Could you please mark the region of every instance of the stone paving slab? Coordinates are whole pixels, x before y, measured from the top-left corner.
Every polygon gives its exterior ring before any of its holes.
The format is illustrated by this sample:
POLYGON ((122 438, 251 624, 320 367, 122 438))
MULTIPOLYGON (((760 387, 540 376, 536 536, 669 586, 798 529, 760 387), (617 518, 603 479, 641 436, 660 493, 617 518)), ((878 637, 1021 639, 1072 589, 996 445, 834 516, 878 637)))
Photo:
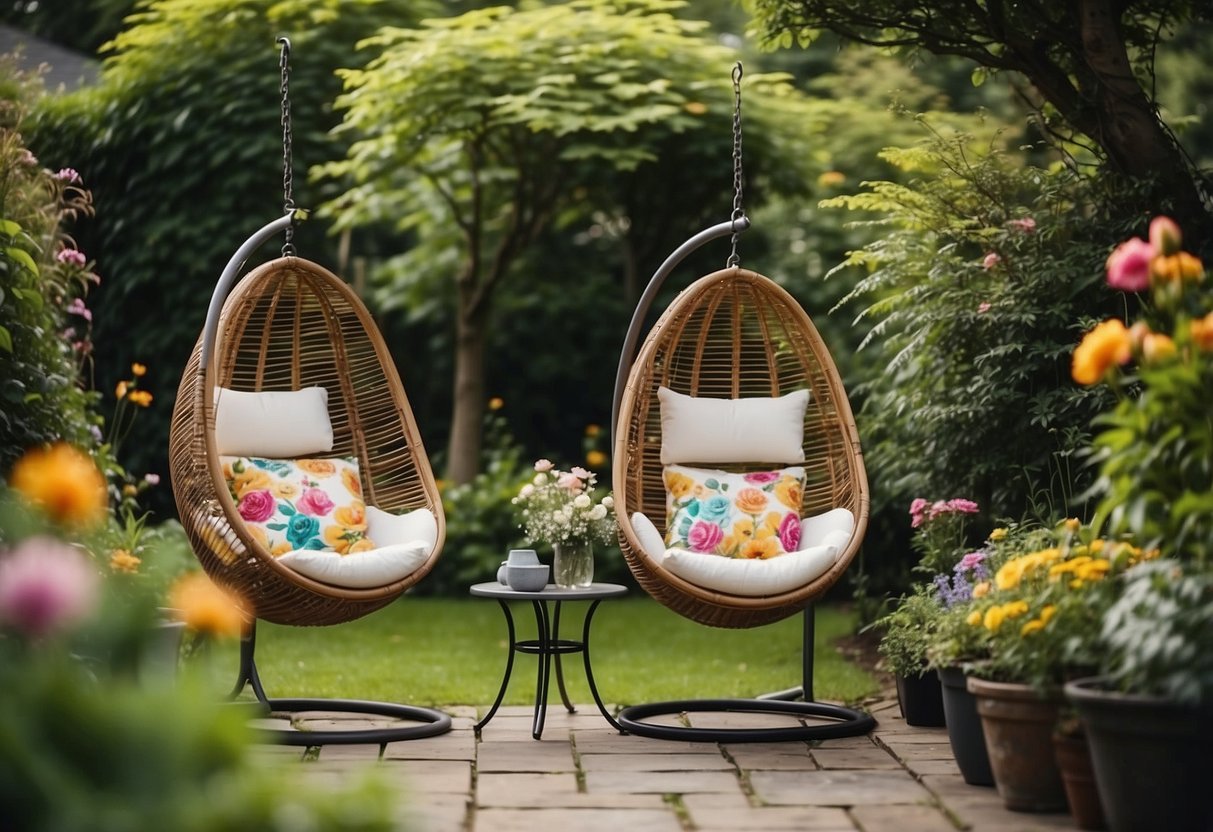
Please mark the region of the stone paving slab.
MULTIPOLYGON (((1028 832, 1074 829, 1068 814, 1035 815, 1007 811, 994 788, 965 785, 957 770, 944 729, 906 726, 893 700, 880 700, 869 704, 880 724, 871 735, 810 742, 716 744, 661 740, 618 734, 593 707, 579 705, 572 715, 559 705, 549 707, 542 741, 531 739, 531 706, 502 707, 478 737, 473 725, 486 709, 448 708, 454 729, 440 736, 379 746, 333 745, 311 750, 267 745, 253 749, 259 762, 296 772, 303 788, 346 789, 357 776, 371 773, 403 796, 396 812, 401 829, 410 832, 544 832, 567 829, 588 832, 1028 832)), ((692 722, 770 727, 761 714, 689 715, 692 722)), ((349 724, 350 718, 326 713, 317 717, 349 724)))

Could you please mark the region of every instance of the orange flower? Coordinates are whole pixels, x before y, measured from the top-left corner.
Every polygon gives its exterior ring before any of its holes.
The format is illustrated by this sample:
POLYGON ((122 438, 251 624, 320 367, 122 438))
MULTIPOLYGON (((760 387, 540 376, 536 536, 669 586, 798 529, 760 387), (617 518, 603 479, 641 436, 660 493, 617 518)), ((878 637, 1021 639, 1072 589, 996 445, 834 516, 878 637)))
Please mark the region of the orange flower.
POLYGON ((1150 333, 1145 336, 1142 342, 1142 354, 1145 361, 1150 364, 1162 363, 1174 357, 1177 351, 1175 343, 1169 336, 1159 333, 1150 333))
POLYGON ((1190 327, 1190 332, 1192 340, 1198 348, 1204 351, 1213 351, 1213 311, 1203 317, 1192 321, 1190 327))
POLYGON ((176 610, 178 618, 189 628, 198 632, 223 636, 240 637, 244 631, 245 615, 236 596, 215 584, 203 573, 191 573, 180 578, 170 591, 170 606, 176 610))
POLYGON ((607 457, 604 452, 597 450, 590 450, 586 456, 586 463, 592 468, 602 468, 607 462, 607 457))
POLYGON ((774 493, 779 502, 788 507, 798 511, 801 509, 803 500, 802 485, 801 481, 792 476, 785 476, 775 485, 774 493))
POLYGON ((1113 366, 1126 363, 1131 355, 1129 332, 1119 319, 1109 319, 1099 324, 1085 335, 1082 341, 1074 352, 1072 362, 1072 376, 1076 382, 1088 386, 1098 383, 1113 366))
POLYGON ((300 459, 297 463, 299 469, 304 471, 317 477, 326 477, 331 476, 337 471, 336 466, 332 461, 325 459, 300 459))
POLYGON ((737 494, 735 504, 739 510, 745 513, 753 515, 761 513, 766 507, 769 500, 767 494, 759 489, 751 487, 740 490, 737 494))
POLYGON ((115 398, 120 400, 124 398, 128 392, 129 386, 127 381, 124 380, 117 383, 115 390, 115 398))
POLYGON ((348 505, 339 507, 334 510, 333 519, 335 523, 347 529, 359 531, 365 531, 367 524, 365 505, 360 501, 355 501, 348 505))
POLYGON ((109 563, 111 570, 130 574, 137 573, 141 562, 140 558, 130 553, 128 550, 119 548, 112 551, 109 563))
POLYGON ((145 365, 136 362, 131 364, 131 372, 136 378, 143 377, 146 373, 147 369, 145 365))
POLYGON ((271 488, 272 482, 270 476, 263 470, 253 467, 249 467, 234 476, 232 487, 238 500, 242 498, 247 492, 271 488))
POLYGON ((143 390, 132 390, 128 395, 128 399, 133 403, 140 407, 147 408, 151 404, 153 397, 149 391, 143 390))
POLYGON ((13 467, 10 476, 10 485, 32 503, 38 505, 56 522, 78 525, 90 525, 101 521, 105 515, 108 503, 105 478, 89 456, 82 451, 64 442, 58 442, 48 447, 28 450, 13 467))
POLYGON ((346 489, 355 497, 361 498, 362 494, 361 484, 358 475, 351 469, 347 468, 343 468, 341 472, 341 480, 346 489))
POLYGON ((770 536, 752 538, 742 546, 738 557, 745 559, 768 559, 778 556, 780 552, 777 538, 770 536))

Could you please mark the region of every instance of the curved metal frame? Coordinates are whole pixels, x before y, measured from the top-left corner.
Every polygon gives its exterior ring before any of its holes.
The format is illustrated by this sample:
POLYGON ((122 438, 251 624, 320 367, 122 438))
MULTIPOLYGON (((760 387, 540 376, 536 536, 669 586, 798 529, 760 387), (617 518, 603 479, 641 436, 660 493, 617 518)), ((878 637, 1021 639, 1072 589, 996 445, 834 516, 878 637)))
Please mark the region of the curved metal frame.
MULTIPOLYGON (((876 719, 869 714, 845 707, 812 701, 813 607, 811 603, 805 607, 803 655, 804 678, 802 686, 752 699, 724 699, 680 700, 627 706, 617 715, 617 727, 626 732, 650 738, 709 742, 760 742, 825 739, 866 734, 876 726, 876 719), (789 714, 819 720, 834 720, 830 723, 778 728, 702 728, 646 723, 645 719, 682 713, 707 713, 711 712, 789 714), (795 697, 803 697, 805 701, 787 701, 795 697)), ((691 237, 668 256, 654 274, 641 297, 631 319, 620 357, 612 402, 611 447, 615 445, 621 403, 640 340, 644 321, 661 286, 679 264, 693 252, 712 240, 747 230, 752 225, 747 217, 742 217, 714 225, 691 237)))

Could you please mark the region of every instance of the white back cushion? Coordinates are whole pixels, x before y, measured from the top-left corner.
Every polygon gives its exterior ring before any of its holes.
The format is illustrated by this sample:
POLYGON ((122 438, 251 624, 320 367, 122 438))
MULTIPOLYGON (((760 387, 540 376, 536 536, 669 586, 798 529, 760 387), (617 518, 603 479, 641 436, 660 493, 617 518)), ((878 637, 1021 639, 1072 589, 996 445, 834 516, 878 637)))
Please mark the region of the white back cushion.
POLYGON ((217 450, 220 455, 257 457, 281 459, 328 453, 333 449, 333 430, 328 411, 328 391, 322 387, 310 387, 295 391, 247 392, 215 387, 216 420, 215 427, 217 450))
POLYGON ((662 434, 661 462, 665 464, 686 463, 795 463, 805 461, 803 446, 804 417, 809 398, 808 389, 798 390, 784 396, 728 399, 687 396, 659 386, 658 393, 661 412, 662 434))

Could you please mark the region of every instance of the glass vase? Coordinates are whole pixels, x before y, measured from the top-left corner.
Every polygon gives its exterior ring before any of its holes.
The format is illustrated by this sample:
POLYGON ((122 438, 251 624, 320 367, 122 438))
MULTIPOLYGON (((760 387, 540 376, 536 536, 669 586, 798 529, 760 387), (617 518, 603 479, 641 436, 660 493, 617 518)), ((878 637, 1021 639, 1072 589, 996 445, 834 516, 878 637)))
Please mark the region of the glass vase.
POLYGON ((594 568, 592 543, 588 541, 575 542, 554 543, 554 553, 553 580, 557 587, 565 589, 587 588, 592 583, 594 568))

